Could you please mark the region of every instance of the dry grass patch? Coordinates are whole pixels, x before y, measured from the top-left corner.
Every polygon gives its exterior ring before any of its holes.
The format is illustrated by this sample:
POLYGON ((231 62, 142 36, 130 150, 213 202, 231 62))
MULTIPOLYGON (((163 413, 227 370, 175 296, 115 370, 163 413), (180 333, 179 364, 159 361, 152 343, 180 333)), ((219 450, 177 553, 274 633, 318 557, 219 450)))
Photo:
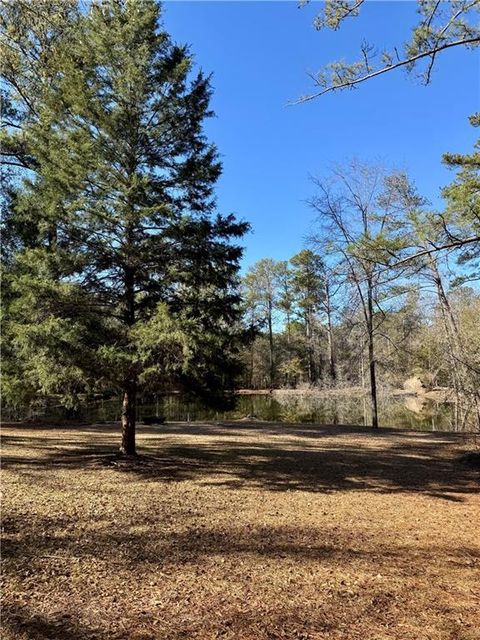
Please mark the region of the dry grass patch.
POLYGON ((57 428, 14 426, 3 428, 3 640, 163 640, 198 639, 273 640, 388 640, 472 640, 480 638, 477 613, 480 609, 479 472, 459 460, 470 444, 456 435, 383 431, 375 435, 359 428, 234 423, 230 424, 170 424, 159 427, 139 427, 140 460, 128 465, 113 453, 119 438, 116 426, 57 428))

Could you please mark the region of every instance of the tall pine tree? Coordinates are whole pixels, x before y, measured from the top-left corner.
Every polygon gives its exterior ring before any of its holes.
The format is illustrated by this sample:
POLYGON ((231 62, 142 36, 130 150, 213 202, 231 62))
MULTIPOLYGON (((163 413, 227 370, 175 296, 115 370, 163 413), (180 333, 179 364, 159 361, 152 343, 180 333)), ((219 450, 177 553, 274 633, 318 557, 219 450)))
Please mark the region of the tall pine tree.
MULTIPOLYGON (((213 114, 209 107, 211 92, 209 78, 193 71, 193 60, 187 48, 175 45, 159 24, 160 10, 155 0, 112 0, 91 4, 86 13, 75 12, 74 39, 59 40, 57 81, 40 107, 48 115, 24 126, 21 134, 31 141, 35 162, 36 177, 27 177, 12 197, 13 219, 21 219, 26 203, 36 203, 31 224, 36 234, 48 210, 50 223, 38 263, 25 264, 26 249, 22 247, 15 252, 16 308, 25 303, 26 283, 39 279, 39 271, 48 282, 49 320, 65 331, 63 346, 55 345, 63 357, 68 353, 74 366, 97 385, 102 380, 121 388, 123 396, 121 450, 130 456, 135 453, 136 398, 140 386, 176 379, 199 392, 210 391, 217 395, 232 382, 238 314, 237 273, 241 249, 231 242, 244 234, 248 226, 229 216, 215 215, 214 185, 222 171, 215 147, 206 140, 202 122, 213 114)), ((29 297, 30 309, 44 308, 44 301, 37 291, 29 297)), ((45 344, 46 336, 40 336, 37 346, 52 354, 45 344)), ((25 331, 25 326, 15 326, 17 337, 25 331)))

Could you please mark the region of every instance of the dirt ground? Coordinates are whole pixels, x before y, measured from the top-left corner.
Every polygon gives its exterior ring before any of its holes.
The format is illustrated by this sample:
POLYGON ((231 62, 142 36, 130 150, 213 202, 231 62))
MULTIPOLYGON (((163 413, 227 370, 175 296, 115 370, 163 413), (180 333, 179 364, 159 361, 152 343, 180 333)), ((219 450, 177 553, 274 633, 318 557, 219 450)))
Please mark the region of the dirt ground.
POLYGON ((479 472, 460 460, 462 452, 475 446, 457 435, 383 430, 376 434, 365 429, 242 422, 226 424, 177 424, 139 428, 139 461, 128 465, 112 454, 119 442, 118 426, 60 427, 4 426, 2 454, 3 498, 3 640, 173 640, 188 639, 283 640, 370 640, 480 640, 480 513, 479 472))

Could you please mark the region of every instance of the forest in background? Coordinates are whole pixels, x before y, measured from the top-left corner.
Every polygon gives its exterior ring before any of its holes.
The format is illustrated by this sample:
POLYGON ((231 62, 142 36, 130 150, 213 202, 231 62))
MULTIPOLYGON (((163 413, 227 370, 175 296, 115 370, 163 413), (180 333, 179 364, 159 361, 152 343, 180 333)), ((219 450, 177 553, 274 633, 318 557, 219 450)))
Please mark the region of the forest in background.
MULTIPOLYGON (((455 159, 470 169, 460 172, 455 183, 443 191, 447 206, 442 214, 433 212, 405 175, 356 161, 337 167, 324 179, 313 179, 314 194, 310 200, 314 221, 307 247, 287 261, 276 261, 266 258, 253 265, 243 280, 243 295, 246 319, 260 331, 244 354, 244 386, 254 388, 317 386, 326 389, 353 386, 402 388, 409 379, 411 391, 443 387, 452 389, 462 411, 459 421, 478 421, 480 376, 480 332, 478 326, 480 299, 475 283, 478 279, 478 241, 436 250, 440 246, 470 237, 478 226, 478 182, 468 183, 473 174, 469 161, 478 162, 478 155, 455 159), (460 219, 461 212, 474 215, 460 219), (466 197, 471 186, 471 200, 466 197), (461 190, 463 200, 457 200, 461 190)), ((374 412, 377 401, 374 393, 372 403, 374 412)))
MULTIPOLYGON (((469 72, 444 76, 445 104, 435 104, 398 85, 389 96, 365 92, 364 117, 353 91, 351 108, 336 111, 341 91, 400 67, 427 82, 445 50, 480 45, 480 0, 420 0, 410 3, 333 0, 314 4, 316 29, 337 29, 361 14, 375 28, 364 33, 396 37, 413 16, 414 31, 384 51, 364 42, 356 63, 340 59, 308 77, 313 89, 300 102, 334 92, 308 122, 300 104, 268 126, 260 116, 276 108, 275 82, 290 95, 288 62, 303 44, 302 13, 294 2, 173 3, 168 8, 180 33, 185 22, 206 38, 218 91, 222 64, 235 84, 232 112, 218 107, 222 152, 235 157, 228 169, 233 207, 248 217, 247 203, 259 204, 257 223, 264 259, 242 270, 249 223, 222 210, 221 156, 208 137, 212 90, 211 77, 199 71, 191 50, 167 34, 157 0, 0 0, 1 294, 1 479, 2 640, 478 640, 480 365, 480 151, 453 115, 475 112, 453 95, 469 72), (393 160, 409 149, 412 169, 422 161, 418 189, 405 172, 357 159, 331 166, 331 144, 365 154, 377 144, 393 160), (295 163, 311 149, 331 172, 315 176, 304 194, 295 190, 293 174, 307 175, 314 168, 295 163), (286 227, 300 211, 288 204, 308 197, 312 226, 305 241, 286 227), (437 110, 428 126, 412 126, 412 115, 431 110, 437 110), (281 126, 288 120, 299 143, 296 157, 281 126), (434 197, 442 172, 448 185, 434 206, 422 196, 434 197), (443 151, 448 173, 427 160, 443 151), (407 380, 414 394, 387 394, 407 380), (400 113, 413 94, 422 108, 400 113), (435 151, 419 156, 435 135, 435 151), (221 133, 241 141, 230 148, 221 133), (449 402, 428 400, 439 393, 449 402)), ((341 43, 327 50, 328 58, 345 55, 341 43)), ((304 49, 315 65, 319 48, 304 49)), ((210 59, 196 39, 201 62, 210 59)))
MULTIPOLYGON (((204 121, 212 116, 210 78, 196 70, 189 48, 175 44, 162 28, 160 5, 154 1, 90 3, 86 12, 73 0, 62 2, 2 3, 2 92, 3 304, 2 401, 6 407, 26 408, 43 398, 56 397, 69 411, 90 398, 122 395, 122 451, 134 453, 137 397, 179 388, 220 407, 230 405, 234 388, 363 387, 370 394, 372 426, 378 426, 378 385, 401 386, 406 379, 416 375, 425 385, 451 388, 458 407, 458 425, 480 424, 480 333, 476 324, 480 307, 477 284, 480 253, 480 156, 478 144, 469 155, 447 148, 442 161, 453 170, 452 183, 443 189, 444 208, 434 211, 405 173, 354 160, 313 179, 309 203, 312 210, 312 232, 303 249, 288 261, 261 260, 240 277, 241 244, 249 224, 216 212, 214 187, 222 170, 216 147, 204 136, 204 121)), ((457 2, 443 26, 436 6, 420 3, 424 16, 406 53, 411 68, 419 58, 433 63, 439 50, 460 44, 475 46, 479 35, 467 17, 478 9, 475 3, 457 2)), ((334 67, 332 78, 316 78, 323 92, 348 88, 369 78, 372 61, 364 50, 364 66, 334 67)), ((328 2, 318 27, 337 28, 343 19, 356 15, 358 7, 328 2)), ((471 115, 471 125, 480 126, 480 115, 471 115)))

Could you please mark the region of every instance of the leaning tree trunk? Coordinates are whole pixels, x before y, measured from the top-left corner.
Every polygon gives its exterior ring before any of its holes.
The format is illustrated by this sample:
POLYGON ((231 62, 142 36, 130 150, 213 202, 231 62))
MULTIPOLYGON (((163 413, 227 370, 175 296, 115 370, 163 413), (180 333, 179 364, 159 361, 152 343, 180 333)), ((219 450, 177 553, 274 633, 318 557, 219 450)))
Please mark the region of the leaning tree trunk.
POLYGON ((122 407, 122 440, 120 450, 124 455, 136 456, 135 434, 136 420, 136 406, 137 384, 136 378, 132 376, 124 382, 124 391, 122 407))
POLYGON ((477 381, 464 357, 464 346, 462 342, 458 326, 444 287, 442 277, 437 262, 430 254, 429 259, 429 265, 437 291, 438 298, 444 324, 445 332, 448 344, 454 383, 456 388, 457 402, 457 406, 459 404, 461 395, 466 393, 472 397, 474 407, 476 426, 480 431, 480 393, 477 387, 477 381))

